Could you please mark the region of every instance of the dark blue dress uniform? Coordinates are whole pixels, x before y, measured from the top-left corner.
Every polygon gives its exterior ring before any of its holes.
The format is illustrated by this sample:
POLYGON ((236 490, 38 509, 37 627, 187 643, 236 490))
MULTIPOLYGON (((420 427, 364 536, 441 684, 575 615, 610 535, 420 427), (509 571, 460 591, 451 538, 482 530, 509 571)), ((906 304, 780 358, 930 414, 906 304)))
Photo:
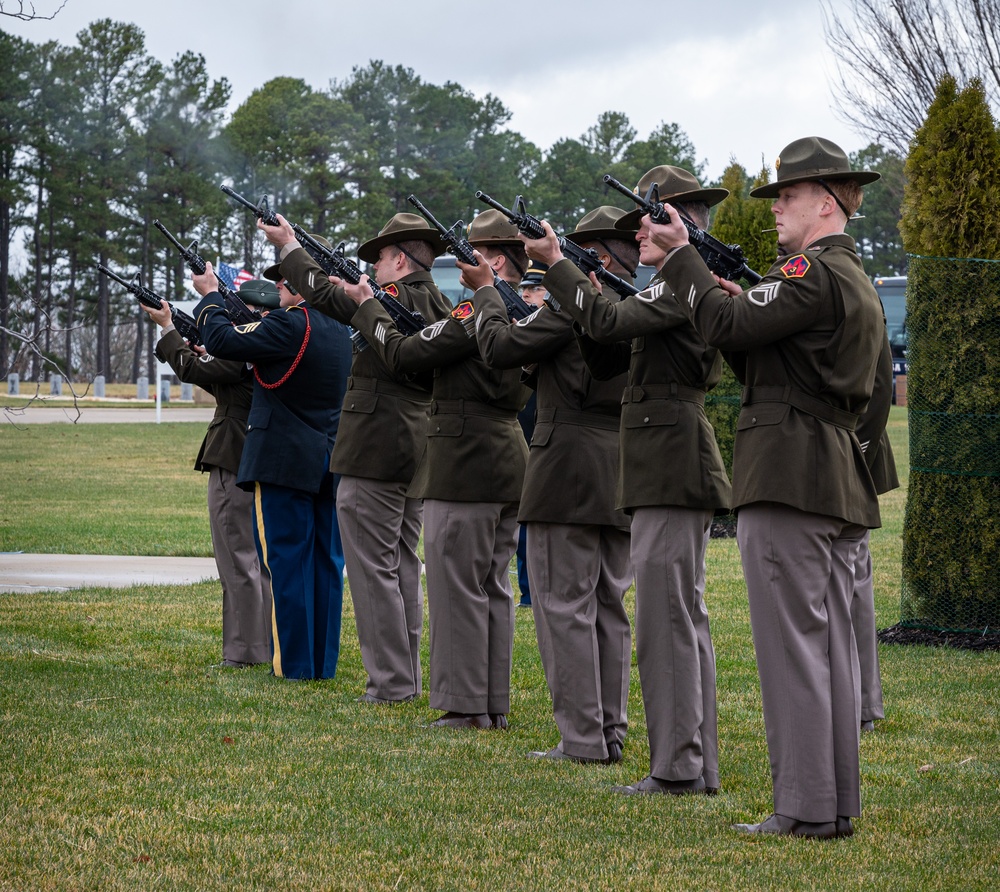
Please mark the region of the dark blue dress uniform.
POLYGON ((251 362, 254 366, 254 389, 237 485, 254 492, 255 531, 262 570, 270 576, 273 595, 273 669, 275 676, 299 679, 334 677, 339 655, 343 590, 343 551, 335 518, 336 479, 329 469, 351 357, 350 336, 345 325, 309 309, 305 303, 272 311, 260 321, 234 327, 225 311, 222 297, 217 292, 207 295, 196 307, 195 316, 207 350, 214 356, 251 362))

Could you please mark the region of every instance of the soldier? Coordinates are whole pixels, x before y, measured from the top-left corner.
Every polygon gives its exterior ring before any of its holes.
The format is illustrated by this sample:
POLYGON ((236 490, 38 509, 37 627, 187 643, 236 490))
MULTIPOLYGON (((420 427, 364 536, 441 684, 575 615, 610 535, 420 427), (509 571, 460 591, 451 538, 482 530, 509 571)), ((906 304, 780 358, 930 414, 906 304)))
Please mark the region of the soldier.
MULTIPOLYGON (((330 469, 341 476, 336 501, 362 658, 368 678, 359 702, 385 704, 409 701, 422 694, 420 644, 423 622, 423 591, 420 559, 417 553, 423 511, 421 502, 407 493, 426 442, 426 423, 429 407, 429 386, 412 375, 390 369, 374 348, 354 353, 339 434, 330 469)), ((377 236, 359 246, 358 258, 373 264, 379 284, 406 306, 431 322, 447 317, 452 305, 434 284, 429 271, 435 257, 444 252, 443 242, 421 216, 401 212, 390 219, 377 236)), ((301 248, 288 224, 279 214, 280 226, 259 225, 270 242, 281 248, 281 262, 277 274, 288 278, 313 308, 350 325, 358 308, 339 285, 333 284, 316 262, 301 248)))
MULTIPOLYGON (((608 763, 620 761, 627 728, 627 703, 631 657, 631 634, 623 597, 631 582, 627 515, 615 508, 614 478, 606 472, 618 463, 618 431, 625 374, 600 382, 589 373, 576 341, 570 316, 544 308, 512 326, 495 289, 483 288, 476 292, 477 335, 482 355, 490 366, 504 368, 526 367, 537 393, 537 421, 530 449, 518 520, 527 531, 528 567, 538 644, 561 741, 553 748, 529 754, 539 758, 608 763)), ((637 248, 613 224, 625 212, 603 206, 581 218, 577 230, 566 237, 584 246, 610 244, 601 260, 616 275, 633 277, 638 260, 637 248), (628 257, 625 267, 613 256, 628 257)), ((536 275, 541 283, 544 267, 536 275)))
MULTIPOLYGON (((508 570, 517 537, 517 507, 522 485, 527 448, 516 417, 528 396, 517 371, 491 371, 481 359, 474 333, 474 307, 468 300, 459 304, 449 317, 408 338, 400 334, 365 284, 342 287, 360 305, 351 322, 395 373, 433 373, 433 391, 426 450, 408 494, 424 500, 424 535, 430 628, 430 706, 445 712, 431 724, 440 727, 506 729, 509 711, 514 609, 508 570)), ((470 288, 493 283, 493 271, 480 253, 480 267, 463 267, 463 284, 470 288), (465 270, 475 268, 482 280, 472 283, 465 270)))
MULTIPOLYGON (((194 465, 196 470, 209 473, 208 502, 211 537, 222 590, 223 658, 218 668, 243 668, 271 661, 271 594, 266 576, 262 578, 253 532, 253 496, 236 485, 253 390, 251 373, 245 362, 217 359, 206 352, 204 346, 189 346, 174 328, 169 307, 166 303, 158 310, 139 304, 162 331, 154 352, 159 360, 168 363, 181 381, 199 385, 216 399, 216 409, 194 465)), ((278 291, 271 281, 256 280, 244 282, 240 289, 240 297, 248 306, 269 309, 278 308, 278 291)))
MULTIPOLYGON (((851 620, 856 640, 859 660, 861 702, 860 731, 874 731, 874 722, 885 718, 877 644, 877 633, 875 612, 872 559, 870 549, 870 531, 866 531, 855 562, 853 596, 851 602, 851 620)), ((864 451, 866 462, 879 495, 899 487, 894 458, 886 429, 891 402, 892 380, 892 357, 887 332, 877 368, 870 408, 858 424, 857 435, 864 451)))
POLYGON ((877 366, 886 336, 882 307, 844 226, 861 204, 862 186, 879 178, 878 173, 852 170, 844 150, 828 140, 810 136, 787 145, 778 157, 776 181, 751 191, 752 196, 772 199, 780 256, 761 282, 744 291, 713 276, 690 244, 686 228, 672 214, 670 224, 649 224, 651 240, 670 254, 661 271, 681 310, 709 343, 723 350, 744 351, 743 400, 734 449, 734 507, 739 508, 737 536, 746 580, 773 782, 774 813, 759 823, 735 825, 738 832, 828 838, 850 836, 861 809, 859 758, 860 698, 856 649, 850 614, 854 566, 866 529, 880 525, 877 494, 856 429, 862 414, 881 411, 871 403, 877 366))
MULTIPOLYGON (((642 294, 619 301, 609 299, 563 255, 549 226, 547 238, 525 242, 529 256, 551 264, 544 283, 563 310, 595 341, 609 345, 608 350, 586 354, 597 377, 628 369, 628 380, 622 398, 618 494, 618 506, 631 513, 631 554, 636 586, 636 651, 650 746, 650 775, 637 783, 613 788, 624 794, 665 793, 669 794, 712 793, 719 788, 715 664, 707 610, 704 603, 705 556, 713 514, 729 506, 731 489, 713 431, 704 411, 705 394, 719 382, 722 361, 680 312, 659 271, 642 294), (620 346, 631 339, 631 353, 620 346)), ((657 182, 662 198, 694 219, 703 229, 708 223, 708 208, 729 194, 723 189, 702 189, 695 177, 678 167, 661 166, 647 172, 637 184, 640 194, 657 182)), ((647 224, 636 210, 617 219, 616 230, 635 231, 641 262, 659 268, 667 254, 650 242, 647 224)))
POLYGON ((309 310, 300 296, 284 280, 278 283, 279 306, 260 321, 237 326, 231 324, 210 263, 203 274, 193 276, 194 286, 203 298, 194 311, 207 350, 218 357, 253 362, 254 390, 237 484, 254 493, 254 520, 260 566, 271 582, 273 610, 273 673, 278 677, 294 679, 334 678, 339 655, 342 604, 343 554, 335 519, 336 482, 329 468, 346 383, 350 342, 346 327, 309 310))

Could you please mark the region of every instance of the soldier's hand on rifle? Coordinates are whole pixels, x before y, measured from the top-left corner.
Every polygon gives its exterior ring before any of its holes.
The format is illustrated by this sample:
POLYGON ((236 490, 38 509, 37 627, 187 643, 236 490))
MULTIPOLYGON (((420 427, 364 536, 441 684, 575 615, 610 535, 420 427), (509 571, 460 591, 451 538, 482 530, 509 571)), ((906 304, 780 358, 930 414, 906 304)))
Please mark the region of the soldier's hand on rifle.
POLYGON ((538 239, 527 238, 523 233, 518 233, 518 237, 524 244, 528 257, 551 266, 563 258, 563 254, 556 235, 547 221, 541 220, 541 225, 545 232, 545 237, 538 239))
POLYGON ((192 282, 195 289, 202 297, 214 292, 217 292, 219 288, 219 281, 215 274, 210 262, 206 262, 206 268, 204 273, 200 274, 192 274, 192 282))
POLYGON ((676 248, 690 243, 688 231, 677 212, 670 207, 670 222, 666 224, 653 223, 648 215, 642 218, 641 224, 648 229, 650 240, 653 244, 665 251, 669 252, 676 248))
POLYGON ((162 329, 164 329, 173 325, 172 317, 169 305, 166 301, 162 301, 160 309, 154 309, 141 303, 140 306, 154 322, 162 329))
POLYGON ((735 296, 742 293, 743 289, 739 284, 723 278, 713 273, 713 277, 724 291, 731 296, 735 296))
POLYGON ((358 284, 352 284, 348 281, 331 276, 329 279, 332 283, 341 287, 344 291, 348 298, 359 306, 367 300, 373 299, 373 294, 368 276, 363 274, 360 278, 358 284))
POLYGON ((461 271, 460 281, 466 287, 473 291, 494 283, 494 273, 489 264, 480 252, 473 251, 479 266, 468 265, 456 259, 456 265, 461 271))
POLYGON ((269 242, 279 248, 283 248, 287 244, 297 241, 294 231, 291 226, 281 214, 275 214, 280 224, 277 226, 271 226, 266 224, 259 218, 257 222, 257 228, 262 231, 269 242))

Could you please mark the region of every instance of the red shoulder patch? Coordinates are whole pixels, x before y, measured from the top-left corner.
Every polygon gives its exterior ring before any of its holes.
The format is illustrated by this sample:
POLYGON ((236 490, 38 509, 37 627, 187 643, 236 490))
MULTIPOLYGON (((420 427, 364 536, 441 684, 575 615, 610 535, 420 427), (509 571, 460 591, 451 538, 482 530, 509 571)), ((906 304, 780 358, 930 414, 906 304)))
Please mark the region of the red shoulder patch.
POLYGON ((801 278, 805 276, 812 264, 804 255, 800 254, 790 259, 779 269, 786 278, 801 278))
POLYGON ((474 304, 470 301, 463 301, 454 308, 451 314, 452 317, 458 320, 464 320, 473 316, 474 312, 474 304))
POLYGON ((383 290, 387 293, 394 298, 398 298, 399 294, 399 291, 395 283, 388 283, 383 290))

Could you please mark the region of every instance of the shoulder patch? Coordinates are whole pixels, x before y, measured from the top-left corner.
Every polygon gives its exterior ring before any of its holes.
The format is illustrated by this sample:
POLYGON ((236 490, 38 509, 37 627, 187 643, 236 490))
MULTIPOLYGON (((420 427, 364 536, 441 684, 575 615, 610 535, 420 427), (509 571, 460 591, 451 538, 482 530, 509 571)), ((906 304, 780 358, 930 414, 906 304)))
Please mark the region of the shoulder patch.
POLYGON ((780 269, 781 273, 787 278, 803 278, 811 267, 811 263, 802 253, 789 259, 780 269))
POLYGON ((383 290, 388 294, 394 298, 398 298, 399 292, 397 285, 394 283, 388 283, 383 290))
POLYGON ((462 301, 455 307, 451 313, 452 317, 460 321, 465 320, 473 316, 475 312, 474 306, 471 301, 462 301))

